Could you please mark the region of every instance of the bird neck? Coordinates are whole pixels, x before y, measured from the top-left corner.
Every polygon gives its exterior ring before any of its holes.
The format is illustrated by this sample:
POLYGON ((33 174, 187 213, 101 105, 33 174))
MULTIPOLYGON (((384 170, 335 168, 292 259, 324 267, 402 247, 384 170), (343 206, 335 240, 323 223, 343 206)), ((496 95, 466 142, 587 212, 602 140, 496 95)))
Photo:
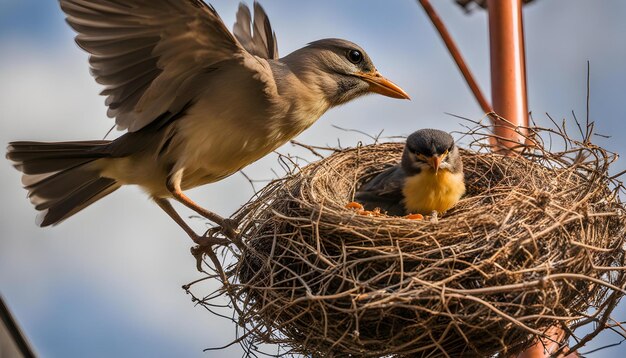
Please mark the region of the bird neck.
POLYGON ((295 71, 287 62, 279 61, 268 61, 270 65, 276 86, 278 110, 282 113, 279 126, 281 126, 283 131, 288 131, 293 137, 309 127, 327 111, 331 106, 320 86, 316 84, 312 75, 303 71, 297 66, 295 71))
POLYGON ((290 54, 281 59, 280 61, 293 77, 289 76, 293 80, 284 84, 287 86, 293 86, 296 81, 300 85, 301 93, 308 97, 309 100, 316 103, 321 103, 325 102, 327 109, 333 106, 331 99, 332 95, 337 92, 337 83, 326 70, 326 64, 320 62, 319 56, 314 56, 309 49, 305 47, 290 54))

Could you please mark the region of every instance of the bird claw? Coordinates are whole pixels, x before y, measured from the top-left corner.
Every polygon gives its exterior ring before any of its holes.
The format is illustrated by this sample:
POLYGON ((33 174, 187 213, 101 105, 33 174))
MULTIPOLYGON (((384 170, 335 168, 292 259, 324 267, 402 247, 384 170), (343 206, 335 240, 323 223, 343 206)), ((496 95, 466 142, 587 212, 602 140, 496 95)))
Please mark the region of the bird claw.
POLYGON ((241 242, 237 228, 238 226, 238 222, 232 219, 224 219, 221 226, 213 227, 207 230, 203 236, 197 236, 192 238, 197 245, 191 248, 191 252, 196 260, 196 267, 200 272, 204 272, 202 268, 203 258, 204 254, 213 258, 215 258, 216 254, 213 248, 215 246, 228 246, 234 243, 235 245, 240 246, 241 242))
POLYGON ((216 236, 219 233, 223 233, 225 229, 219 226, 210 229, 202 236, 196 236, 193 240, 197 245, 191 248, 191 253, 196 260, 196 267, 199 272, 205 272, 202 268, 203 258, 205 254, 212 257, 216 255, 216 254, 213 248, 215 246, 229 246, 232 242, 228 239, 216 236))
POLYGON ((191 248, 190 251, 192 255, 196 261, 196 267, 199 272, 206 272, 202 267, 204 254, 205 255, 209 256, 213 261, 217 260, 217 255, 213 249, 212 245, 208 246, 199 244, 191 248))
POLYGON ((190 250, 193 257, 195 258, 196 262, 196 267, 199 272, 204 272, 203 268, 202 270, 203 256, 205 254, 214 254, 212 247, 208 246, 204 246, 199 245, 192 247, 190 250))

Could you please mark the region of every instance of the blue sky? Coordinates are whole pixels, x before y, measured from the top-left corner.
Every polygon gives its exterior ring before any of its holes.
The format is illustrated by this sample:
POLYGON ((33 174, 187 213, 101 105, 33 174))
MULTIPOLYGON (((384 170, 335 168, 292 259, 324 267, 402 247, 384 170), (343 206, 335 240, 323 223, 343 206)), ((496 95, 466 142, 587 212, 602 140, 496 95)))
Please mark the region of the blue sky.
MULTIPOLYGON (((222 345, 234 337, 234 328, 229 322, 215 318, 193 304, 180 286, 200 277, 188 252, 190 245, 184 234, 136 188, 124 188, 55 228, 39 229, 34 224, 35 213, 20 186, 19 174, 6 162, 0 164, 0 192, 5 209, 0 217, 0 289, 38 351, 45 357, 173 357, 231 357, 243 354, 238 346, 221 352, 202 353, 202 349, 222 345)), ((351 147, 366 137, 337 130, 333 125, 392 136, 406 135, 419 128, 433 127, 451 131, 462 129, 457 120, 444 112, 480 119, 480 111, 433 28, 415 1, 333 0, 299 1, 263 0, 277 35, 282 56, 318 38, 337 37, 349 39, 364 47, 382 73, 403 87, 412 96, 412 101, 399 101, 372 95, 331 111, 297 140, 316 145, 341 143, 351 147)), ((26 0, 0 0, 0 143, 16 140, 48 140, 101 139, 113 123, 105 115, 104 98, 97 96, 101 89, 89 76, 86 55, 76 45, 56 1, 26 0)), ((571 111, 584 118, 586 89, 586 61, 591 61, 591 116, 599 132, 612 135, 610 139, 598 139, 598 143, 614 151, 626 153, 624 134, 626 127, 626 40, 626 2, 619 0, 539 0, 525 10, 528 65, 529 107, 538 123, 547 124, 545 112, 558 119, 571 117, 571 111)), ((433 1, 452 32, 485 92, 489 93, 489 64, 486 17, 482 11, 467 16, 450 1, 433 1)), ((234 175, 226 180, 190 191, 192 198, 223 215, 231 214, 253 194, 242 175, 234 175)), ((271 155, 246 169, 246 173, 256 178, 271 178, 278 164, 271 155)), ((237 1, 212 1, 228 27, 232 27, 237 1)), ((619 357, 623 346, 594 353, 592 357, 619 357)), ((619 337, 606 333, 591 346, 619 342, 619 337)), ((618 160, 613 171, 626 169, 624 159, 618 160)), ((626 312, 621 306, 615 318, 625 320, 626 312)), ((198 230, 205 224, 193 221, 198 230)), ((285 145, 283 153, 295 150, 285 145)))

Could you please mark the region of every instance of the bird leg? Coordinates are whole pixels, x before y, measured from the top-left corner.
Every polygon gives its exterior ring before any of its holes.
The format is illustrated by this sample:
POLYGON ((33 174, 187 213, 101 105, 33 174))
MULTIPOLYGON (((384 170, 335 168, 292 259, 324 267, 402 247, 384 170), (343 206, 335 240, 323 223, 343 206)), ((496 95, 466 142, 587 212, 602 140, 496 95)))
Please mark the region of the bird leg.
POLYGON ((203 272, 202 265, 202 255, 206 253, 214 263, 219 261, 211 248, 214 245, 220 245, 227 246, 230 242, 230 241, 212 236, 203 236, 197 235, 193 229, 187 225, 187 224, 180 216, 168 200, 163 198, 152 198, 156 203, 160 207, 184 230, 197 245, 190 250, 196 261, 196 266, 199 272, 203 272))
POLYGON ((216 238, 212 236, 203 236, 196 234, 194 230, 182 219, 168 200, 163 198, 153 198, 153 199, 161 209, 162 209, 182 228, 197 245, 205 247, 209 246, 218 245, 227 245, 231 242, 224 239, 216 238))
POLYGON ((212 221, 220 226, 223 233, 232 240, 236 240, 237 235, 236 229, 238 224, 232 219, 226 219, 202 207, 197 204, 183 193, 181 188, 182 174, 182 169, 168 176, 168 178, 166 186, 168 190, 176 200, 180 202, 184 205, 193 210, 202 216, 212 221))

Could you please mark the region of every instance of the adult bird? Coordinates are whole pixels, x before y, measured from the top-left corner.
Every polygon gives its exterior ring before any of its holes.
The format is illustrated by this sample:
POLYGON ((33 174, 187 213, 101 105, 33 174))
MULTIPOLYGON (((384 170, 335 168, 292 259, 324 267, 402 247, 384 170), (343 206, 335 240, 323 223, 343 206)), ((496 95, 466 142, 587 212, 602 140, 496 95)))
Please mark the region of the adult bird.
POLYGON ((459 151, 451 135, 441 130, 429 129, 421 129, 411 134, 407 139, 400 163, 384 171, 358 189, 354 200, 363 205, 366 210, 373 210, 378 207, 389 215, 402 216, 408 214, 418 214, 427 215, 435 211, 439 213, 445 212, 457 203, 465 192, 463 167, 459 151))
POLYGON ((12 142, 8 147, 7 157, 23 174, 23 183, 35 208, 40 211, 39 226, 56 225, 124 185, 137 184, 199 244, 208 243, 189 227, 175 211, 168 199, 173 198, 232 232, 233 223, 199 206, 184 194, 184 190, 223 179, 264 156, 305 130, 329 109, 368 93, 408 99, 408 95, 399 87, 381 76, 364 50, 348 40, 328 39, 316 41, 282 58, 278 56, 276 38, 264 9, 255 1, 253 22, 249 8, 240 4, 233 33, 229 32, 213 7, 199 0, 59 0, 70 26, 77 32, 76 43, 88 52, 91 71, 97 82, 104 85, 109 117, 114 118, 118 128, 128 132, 113 141, 43 142, 12 142))

